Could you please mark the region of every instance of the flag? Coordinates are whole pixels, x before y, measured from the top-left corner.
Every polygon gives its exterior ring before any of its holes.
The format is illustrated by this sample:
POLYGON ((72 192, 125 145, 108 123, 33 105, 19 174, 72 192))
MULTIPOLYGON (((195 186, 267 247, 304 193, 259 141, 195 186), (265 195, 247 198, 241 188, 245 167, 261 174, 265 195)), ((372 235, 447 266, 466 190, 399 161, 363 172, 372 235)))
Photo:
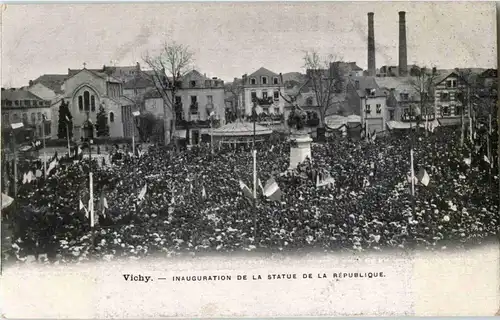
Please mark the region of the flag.
POLYGON ((89 219, 90 218, 88 210, 86 208, 83 203, 81 199, 80 198, 79 207, 80 212, 82 209, 85 211, 86 217, 89 219))
POLYGON ((264 195, 272 201, 280 201, 281 199, 281 191, 277 183, 273 177, 271 177, 267 182, 265 187, 264 190, 264 195))
POLYGON ((143 200, 146 194, 147 190, 147 182, 141 190, 138 196, 139 201, 140 200, 143 200))
POLYGON ((429 176, 424 168, 421 168, 417 176, 418 181, 419 181, 425 186, 427 186, 428 185, 430 181, 430 177, 429 176))
POLYGON ((371 137, 371 141, 374 142, 375 142, 376 138, 376 132, 375 130, 371 137))
POLYGON ((264 194, 264 188, 260 179, 259 177, 258 182, 258 184, 261 190, 262 194, 264 194))
POLYGON ((207 198, 205 187, 203 185, 202 192, 202 198, 205 199, 207 198))
POLYGON ((272 145, 270 149, 270 152, 272 152, 274 148, 274 145, 272 145))
POLYGON ((25 184, 27 183, 27 173, 25 173, 24 172, 23 177, 22 183, 25 184))
POLYGON ((242 190, 243 194, 248 200, 252 200, 253 199, 253 195, 251 190, 248 188, 244 182, 240 180, 239 182, 241 190, 242 190))
POLYGON ((47 170, 47 174, 51 174, 49 173, 55 168, 58 163, 57 158, 56 158, 49 164, 49 168, 47 170))

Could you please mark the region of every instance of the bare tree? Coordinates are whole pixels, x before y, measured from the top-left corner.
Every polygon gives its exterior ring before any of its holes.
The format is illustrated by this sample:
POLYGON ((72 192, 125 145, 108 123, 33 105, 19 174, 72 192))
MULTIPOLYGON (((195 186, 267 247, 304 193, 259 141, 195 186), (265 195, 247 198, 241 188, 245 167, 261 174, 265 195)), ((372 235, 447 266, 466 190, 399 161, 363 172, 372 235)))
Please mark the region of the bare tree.
POLYGON ((333 99, 337 93, 341 93, 343 86, 344 76, 339 63, 333 63, 336 61, 333 55, 328 55, 322 58, 317 52, 314 51, 305 53, 304 60, 304 67, 306 70, 306 76, 308 79, 309 84, 315 95, 317 104, 319 108, 320 118, 320 127, 324 127, 326 112, 334 103, 333 99))
POLYGON ((176 123, 175 100, 176 93, 181 89, 181 81, 183 76, 190 71, 190 66, 193 61, 193 54, 187 46, 173 42, 171 43, 165 42, 159 54, 152 56, 148 53, 143 59, 152 71, 151 76, 157 90, 163 100, 164 122, 164 142, 167 146, 173 138, 177 148, 179 146, 175 138, 176 123), (169 122, 169 113, 171 117, 171 125, 169 122))
POLYGON ((242 116, 240 113, 240 97, 244 89, 243 85, 242 80, 238 79, 235 78, 233 82, 225 86, 225 91, 231 93, 232 110, 231 110, 234 116, 238 119, 242 116))
POLYGON ((409 81, 413 89, 416 93, 419 101, 420 115, 424 119, 425 123, 426 135, 428 134, 428 119, 431 114, 435 114, 435 111, 433 103, 434 99, 434 95, 433 93, 436 82, 437 76, 436 68, 428 69, 424 67, 422 68, 418 68, 418 70, 414 68, 412 77, 409 81))

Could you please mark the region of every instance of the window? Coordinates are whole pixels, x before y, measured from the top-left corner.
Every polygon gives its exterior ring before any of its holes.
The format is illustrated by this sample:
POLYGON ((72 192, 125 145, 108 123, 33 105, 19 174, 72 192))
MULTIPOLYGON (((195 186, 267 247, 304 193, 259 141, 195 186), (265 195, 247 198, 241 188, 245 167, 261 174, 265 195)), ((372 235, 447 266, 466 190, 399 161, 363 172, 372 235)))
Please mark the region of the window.
POLYGON ((212 95, 208 95, 207 98, 208 104, 213 104, 213 96, 212 95))
POLYGON ((308 97, 306 100, 307 107, 308 106, 312 106, 313 104, 313 99, 312 97, 308 97))
POLYGON ((12 116, 12 122, 15 123, 19 122, 19 115, 16 113, 15 112, 12 116))
POLYGON ((6 100, 5 104, 6 102, 6 106, 12 106, 12 101, 8 100, 6 100))
POLYGON ((30 106, 31 104, 31 100, 24 100, 24 106, 30 106))
POLYGON ((261 80, 261 83, 265 85, 269 83, 266 81, 268 81, 267 77, 263 76, 261 80))
POLYGON ((28 123, 28 117, 27 113, 23 113, 22 116, 22 121, 24 125, 27 125, 28 123))
POLYGON ((442 109, 442 115, 445 116, 449 116, 450 114, 450 110, 448 106, 444 106, 442 109))
POLYGON ((42 114, 43 113, 39 112, 37 114, 38 121, 41 121, 42 119, 42 114))
POLYGON ((456 88, 456 80, 447 80, 446 83, 446 87, 451 88, 456 88))
POLYGON ((31 113, 31 117, 30 115, 31 121, 34 125, 36 121, 36 117, 35 113, 31 113))
POLYGON ((274 91, 273 96, 274 94, 274 100, 277 100, 275 101, 279 100, 279 91, 274 91))
POLYGON ((82 111, 83 111, 83 97, 80 95, 78 98, 78 102, 79 110, 82 111))
POLYGON ((252 91, 251 94, 251 100, 252 102, 256 100, 257 98, 257 93, 254 91, 252 91))
POLYGON ((191 100, 190 111, 192 114, 196 114, 198 113, 198 109, 197 96, 191 96, 190 98, 191 100))
POLYGON ((455 115, 461 115, 462 113, 463 108, 462 107, 461 105, 452 106, 454 105, 450 106, 450 109, 454 109, 455 115))
POLYGON ((390 120, 394 120, 395 115, 394 114, 394 110, 389 110, 389 118, 390 120))
POLYGON ((43 106, 44 102, 43 101, 39 101, 38 105, 41 106, 43 106))
POLYGON ((15 105, 18 106, 19 104, 19 100, 15 100, 15 105))
POLYGON ((251 78, 250 81, 250 82, 252 85, 256 85, 256 79, 255 78, 251 78))
POLYGON ((88 91, 85 91, 83 96, 84 104, 84 110, 86 111, 90 111, 90 95, 88 91))
POLYGON ((5 124, 9 124, 9 115, 8 113, 4 113, 3 115, 2 113, 2 123, 5 124))
POLYGON ((190 86, 191 88, 195 88, 196 86, 196 81, 190 81, 190 86))
POLYGON ((277 77, 274 77, 273 80, 273 84, 277 85, 278 83, 279 85, 279 81, 277 77))
POLYGON ((262 91, 262 97, 263 99, 267 99, 268 97, 268 92, 264 91, 263 93, 262 91))
POLYGON ((370 104, 366 104, 365 111, 366 114, 370 114, 371 112, 371 108, 370 104))
POLYGON ((446 92, 442 92, 440 96, 440 100, 443 101, 449 101, 449 93, 446 92))
POLYGON ((175 100, 176 105, 182 104, 182 98, 181 96, 177 96, 176 95, 175 100))
POLYGON ((114 121, 114 113, 112 112, 110 112, 109 115, 110 122, 113 123, 114 121))
POLYGON ((401 99, 405 101, 409 100, 409 94, 407 93, 401 93, 401 99))
POLYGON ((96 111, 95 101, 95 97, 93 94, 91 97, 91 111, 94 112, 96 111))
POLYGON ((205 87, 210 87, 211 85, 211 81, 209 80, 205 80, 205 87))
POLYGON ((377 114, 381 114, 381 104, 376 104, 376 112, 377 114))

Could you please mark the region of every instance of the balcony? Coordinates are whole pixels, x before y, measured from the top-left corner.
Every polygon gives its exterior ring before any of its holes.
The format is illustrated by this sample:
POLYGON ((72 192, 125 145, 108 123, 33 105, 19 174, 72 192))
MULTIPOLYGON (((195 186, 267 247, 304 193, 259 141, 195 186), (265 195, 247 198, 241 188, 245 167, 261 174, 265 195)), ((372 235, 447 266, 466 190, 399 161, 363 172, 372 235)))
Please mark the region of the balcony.
POLYGON ((267 97, 265 98, 257 98, 255 99, 256 103, 260 106, 268 106, 272 104, 274 100, 273 97, 267 97))
POLYGON ((193 104, 192 102, 189 108, 189 113, 192 114, 198 114, 199 110, 198 109, 198 102, 194 102, 193 104))

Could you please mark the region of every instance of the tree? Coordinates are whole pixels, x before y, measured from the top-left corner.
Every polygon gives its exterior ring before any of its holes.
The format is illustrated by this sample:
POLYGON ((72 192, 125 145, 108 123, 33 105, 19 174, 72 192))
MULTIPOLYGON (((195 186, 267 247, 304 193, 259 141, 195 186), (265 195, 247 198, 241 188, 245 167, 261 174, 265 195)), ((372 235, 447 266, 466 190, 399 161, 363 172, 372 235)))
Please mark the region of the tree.
POLYGON ((183 76, 189 71, 189 67, 193 61, 193 54, 187 46, 173 42, 171 43, 165 42, 159 54, 154 56, 147 54, 143 61, 152 69, 152 73, 151 77, 156 89, 161 96, 163 101, 164 120, 164 143, 169 144, 173 137, 178 150, 177 138, 175 139, 176 122, 175 101, 176 94, 181 87, 181 81, 183 76), (169 114, 171 117, 171 121, 169 121, 169 114))
POLYGON ((140 115, 138 120, 140 124, 138 127, 139 135, 141 139, 141 141, 146 141, 150 138, 152 137, 155 132, 155 127, 158 126, 158 119, 154 115, 154 114, 148 112, 140 115))
POLYGON ((109 131, 110 129, 108 123, 108 119, 103 105, 101 103, 97 116, 96 129, 98 138, 99 137, 108 137, 109 135, 109 131))
POLYGON ((239 79, 235 78, 233 82, 226 85, 225 88, 225 92, 232 94, 230 98, 232 110, 231 111, 231 116, 234 118, 238 119, 242 116, 240 113, 241 107, 239 101, 240 103, 240 97, 244 89, 243 84, 241 79, 239 79))
POLYGON ((421 68, 413 68, 412 72, 413 76, 411 78, 410 83, 413 89, 417 93, 417 97, 419 101, 420 114, 423 118, 425 122, 426 126, 426 136, 428 133, 427 128, 428 122, 427 117, 432 114, 435 114, 435 111, 433 103, 434 99, 433 98, 434 87, 436 83, 437 75, 435 67, 430 70, 425 67, 421 68))
POLYGON ((59 107, 58 130, 58 135, 57 135, 59 139, 67 139, 67 131, 69 128, 69 138, 71 139, 73 136, 73 125, 72 120, 73 118, 69 109, 69 103, 64 101, 64 99, 63 98, 59 107))
POLYGON ((322 58, 317 52, 314 51, 305 53, 304 60, 304 67, 306 70, 306 76, 309 84, 316 97, 317 104, 319 108, 320 121, 319 126, 323 128, 325 120, 326 112, 334 103, 333 99, 335 95, 341 93, 343 90, 344 75, 341 69, 341 63, 336 63, 333 55, 328 55, 322 58))

